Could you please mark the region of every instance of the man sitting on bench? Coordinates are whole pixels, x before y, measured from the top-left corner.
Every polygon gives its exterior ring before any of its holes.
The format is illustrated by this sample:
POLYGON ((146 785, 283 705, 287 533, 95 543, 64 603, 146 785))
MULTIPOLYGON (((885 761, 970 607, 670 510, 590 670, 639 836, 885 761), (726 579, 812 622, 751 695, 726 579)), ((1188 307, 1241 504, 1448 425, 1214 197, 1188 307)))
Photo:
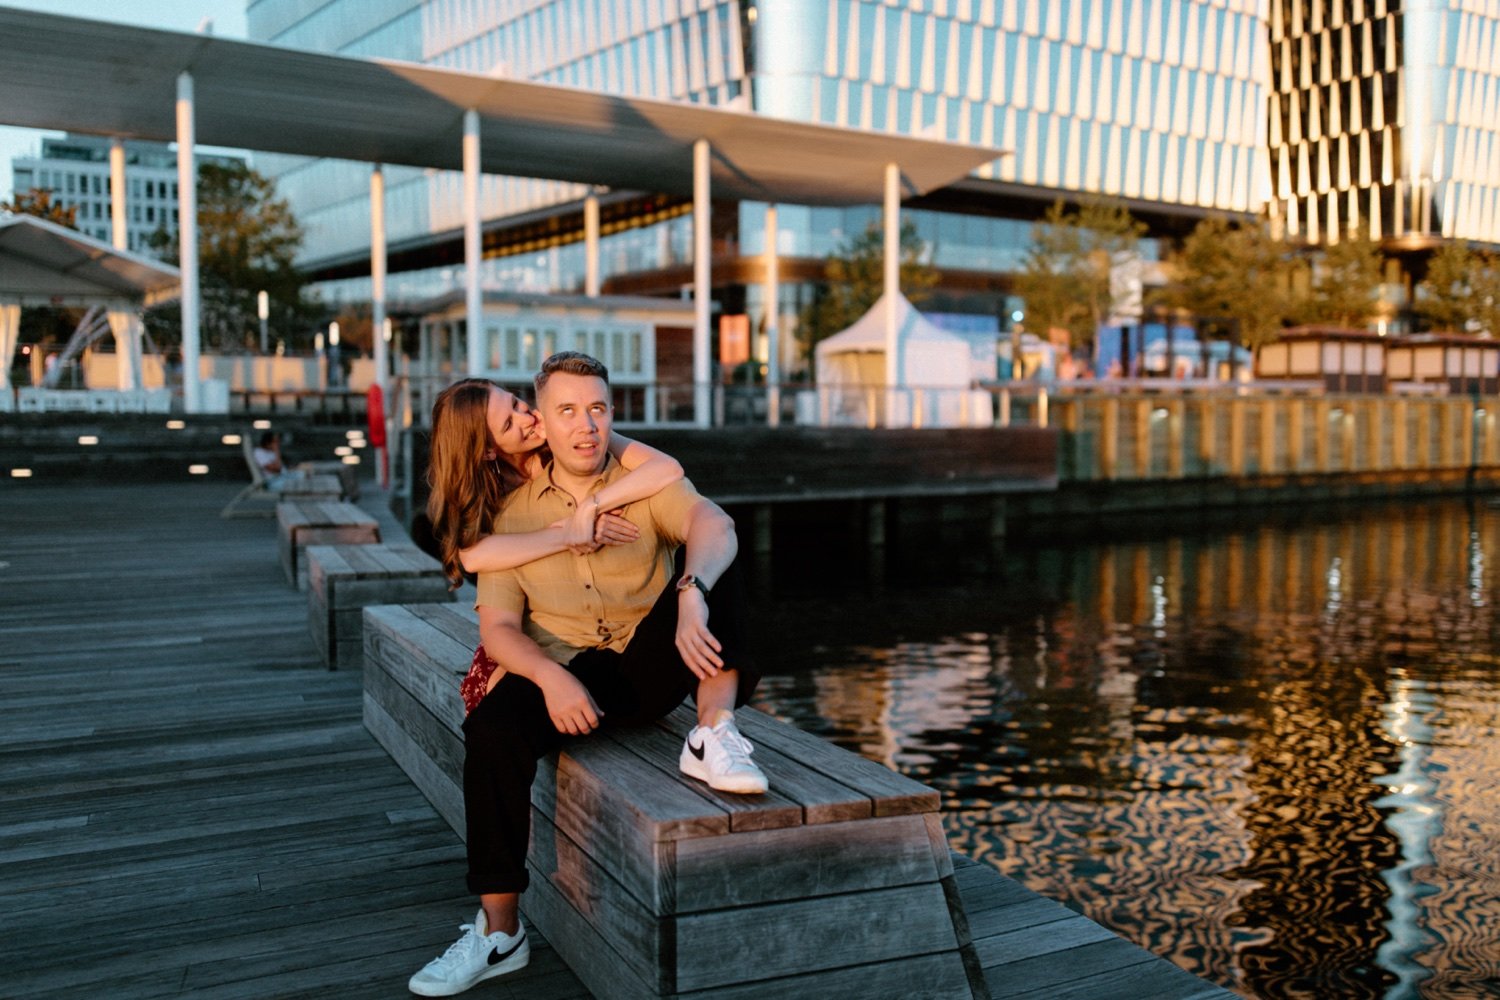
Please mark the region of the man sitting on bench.
MULTIPOLYGON (((530 879, 525 864, 530 828, 530 792, 538 759, 562 745, 566 736, 583 736, 598 728, 646 724, 662 717, 695 692, 699 724, 688 735, 678 761, 682 772, 722 791, 751 794, 767 791, 767 777, 750 758, 752 747, 735 726, 733 709, 747 701, 760 677, 745 649, 743 588, 733 564, 737 546, 732 519, 684 480, 622 510, 641 532, 635 543, 607 546, 583 557, 566 552, 479 577, 477 606, 482 644, 504 673, 464 721, 466 753, 464 775, 469 889, 479 895, 482 909, 455 944, 410 979, 411 992, 427 996, 454 995, 485 979, 525 966, 530 954, 516 906, 530 879), (686 546, 680 574, 674 574, 673 550, 686 546)), ((613 416, 606 367, 589 356, 566 351, 547 359, 535 381, 541 430, 553 456, 544 473, 516 488, 504 499, 495 532, 531 532, 571 516, 579 504, 597 503, 594 494, 623 472, 607 450, 613 416)))

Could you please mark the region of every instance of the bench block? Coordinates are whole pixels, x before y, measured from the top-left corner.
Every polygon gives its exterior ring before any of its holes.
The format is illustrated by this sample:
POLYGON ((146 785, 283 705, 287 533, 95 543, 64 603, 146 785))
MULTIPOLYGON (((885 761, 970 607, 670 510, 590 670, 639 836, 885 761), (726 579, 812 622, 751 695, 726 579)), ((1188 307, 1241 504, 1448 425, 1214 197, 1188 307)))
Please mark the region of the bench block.
MULTIPOLYGON (((934 790, 750 708, 739 711, 739 721, 772 781, 772 793, 756 797, 723 795, 677 773, 677 752, 695 717, 685 705, 650 727, 605 730, 570 743, 540 765, 532 796, 531 888, 522 898, 522 909, 590 990, 600 997, 781 997, 797 993, 878 998, 987 996, 958 892, 934 790)), ((474 610, 450 604, 365 607, 365 724, 459 834, 463 836, 461 701, 457 687, 469 664, 478 629, 474 610)))
POLYGON ((369 544, 381 542, 378 524, 374 518, 353 504, 338 501, 316 500, 284 500, 277 505, 279 559, 288 582, 302 590, 307 589, 307 570, 302 551, 309 545, 369 544))
POLYGON ((303 554, 307 566, 309 630, 320 653, 329 668, 358 666, 363 654, 362 631, 363 607, 374 604, 395 604, 452 600, 440 562, 414 548, 399 548, 376 544, 349 545, 307 545, 303 554))

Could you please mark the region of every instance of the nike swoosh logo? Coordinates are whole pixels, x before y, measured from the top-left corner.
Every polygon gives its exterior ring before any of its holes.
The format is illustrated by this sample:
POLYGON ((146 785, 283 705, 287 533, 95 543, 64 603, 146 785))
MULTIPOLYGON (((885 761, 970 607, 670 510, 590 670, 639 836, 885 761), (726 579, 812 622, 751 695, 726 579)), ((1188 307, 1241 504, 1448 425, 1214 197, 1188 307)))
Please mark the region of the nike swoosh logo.
POLYGON ((705 749, 702 744, 694 746, 690 740, 687 743, 688 749, 693 756, 699 760, 703 760, 705 755, 705 749))
POLYGON ((524 936, 519 938, 511 948, 502 954, 498 948, 493 949, 487 960, 489 965, 494 965, 504 961, 516 952, 524 941, 524 936))

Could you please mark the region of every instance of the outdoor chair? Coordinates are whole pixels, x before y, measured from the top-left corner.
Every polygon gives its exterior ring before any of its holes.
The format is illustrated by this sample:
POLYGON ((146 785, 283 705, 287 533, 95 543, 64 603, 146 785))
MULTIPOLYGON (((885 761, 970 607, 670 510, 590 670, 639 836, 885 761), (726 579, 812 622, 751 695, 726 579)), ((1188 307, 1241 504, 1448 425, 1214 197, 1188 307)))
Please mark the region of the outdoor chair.
POLYGON ((252 480, 221 511, 221 518, 250 517, 276 517, 275 504, 283 499, 342 499, 345 489, 339 476, 314 472, 299 465, 296 470, 303 474, 299 481, 289 482, 280 488, 272 488, 264 471, 255 459, 251 434, 242 435, 242 453, 252 480), (257 501, 270 501, 270 506, 251 506, 257 501))

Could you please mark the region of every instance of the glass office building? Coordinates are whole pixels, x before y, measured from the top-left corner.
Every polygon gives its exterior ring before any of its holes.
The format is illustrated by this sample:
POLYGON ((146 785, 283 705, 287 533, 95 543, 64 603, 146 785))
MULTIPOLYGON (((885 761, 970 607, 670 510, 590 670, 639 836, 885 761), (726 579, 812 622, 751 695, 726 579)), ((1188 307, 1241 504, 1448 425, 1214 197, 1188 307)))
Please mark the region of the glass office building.
POLYGON ((1424 247, 1443 237, 1500 245, 1500 7, 1466 0, 1443 4, 1405 0, 1272 0, 1269 13, 1272 101, 1269 127, 1271 186, 1270 214, 1288 234, 1317 242, 1335 240, 1350 230, 1365 231, 1395 247, 1424 247))
MULTIPOLYGON (((1258 212, 1271 196, 1267 109, 1271 68, 1264 4, 1256 0, 950 0, 875 3, 868 0, 349 0, 250 0, 248 20, 251 38, 283 45, 365 56, 382 56, 608 92, 737 107, 765 115, 994 146, 1012 153, 957 186, 911 204, 910 213, 944 275, 945 309, 1002 312, 1005 287, 1029 241, 1030 224, 1054 198, 1086 192, 1121 197, 1159 233, 1181 232, 1202 214, 1258 212)), ((583 285, 581 186, 491 175, 482 184, 486 284, 515 290, 574 291, 583 285)), ((361 164, 263 157, 310 233, 303 259, 335 295, 361 296, 367 286, 368 168, 361 164)), ((391 293, 397 296, 443 290, 462 280, 460 178, 455 174, 387 168, 387 222, 392 254, 391 293)), ((690 277, 690 205, 648 193, 614 192, 604 197, 601 262, 605 291, 675 294, 690 277)), ((786 310, 794 310, 827 253, 880 216, 878 205, 839 209, 784 206, 778 212, 786 310)), ((728 311, 758 313, 757 295, 734 263, 761 251, 764 205, 714 203, 715 292, 728 311)))
MULTIPOLYGON (((13 189, 20 195, 34 188, 49 191, 55 204, 76 209, 75 224, 79 230, 103 242, 111 241, 110 138, 70 133, 63 138, 43 137, 39 154, 12 159, 13 189)), ((178 206, 177 160, 175 149, 168 144, 131 140, 124 143, 127 193, 126 233, 128 250, 157 257, 167 252, 167 246, 152 247, 151 240, 160 230, 168 240, 176 237, 178 206)), ((239 157, 199 154, 196 161, 222 163, 243 162, 239 157)))

